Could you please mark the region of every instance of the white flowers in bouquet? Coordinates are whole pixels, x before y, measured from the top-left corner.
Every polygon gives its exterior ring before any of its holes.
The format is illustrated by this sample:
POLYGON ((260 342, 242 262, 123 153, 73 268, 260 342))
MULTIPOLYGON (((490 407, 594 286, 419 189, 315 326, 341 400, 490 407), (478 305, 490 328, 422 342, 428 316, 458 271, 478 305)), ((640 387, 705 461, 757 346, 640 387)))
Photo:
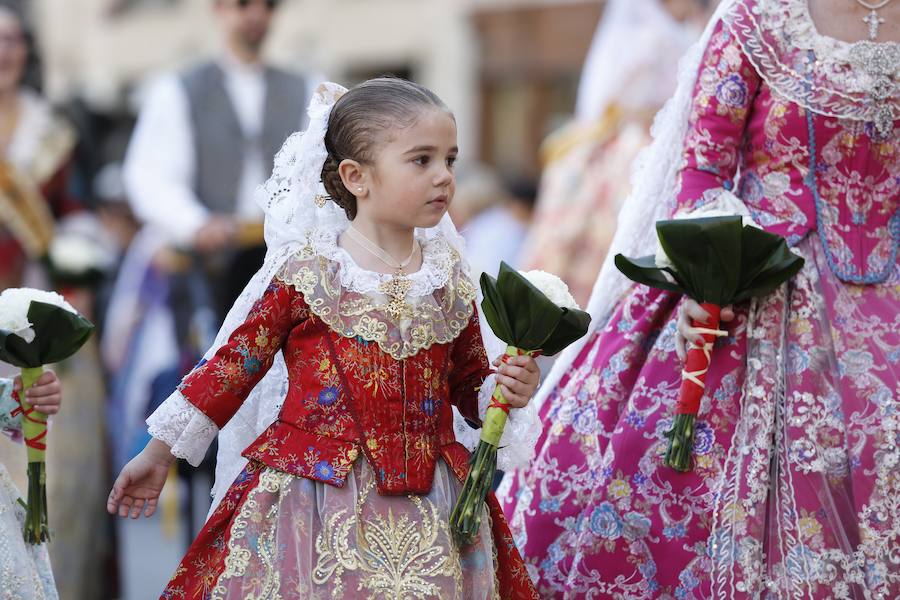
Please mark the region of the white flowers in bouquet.
POLYGON ((34 340, 35 334, 32 323, 28 320, 28 312, 32 301, 40 302, 57 306, 76 314, 76 310, 58 293, 30 288, 9 288, 0 293, 0 329, 14 334, 22 338, 25 342, 30 343, 34 340))
POLYGON ((526 272, 520 271, 521 275, 545 295, 548 299, 559 307, 578 310, 580 308, 565 282, 555 275, 541 270, 532 270, 526 272))

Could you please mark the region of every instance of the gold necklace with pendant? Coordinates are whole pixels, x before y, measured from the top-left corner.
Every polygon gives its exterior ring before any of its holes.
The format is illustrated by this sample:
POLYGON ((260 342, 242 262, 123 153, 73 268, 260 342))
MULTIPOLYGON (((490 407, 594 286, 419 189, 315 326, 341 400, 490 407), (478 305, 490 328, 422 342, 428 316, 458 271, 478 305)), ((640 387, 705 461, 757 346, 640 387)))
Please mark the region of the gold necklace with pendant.
POLYGON ((405 275, 404 270, 411 262, 415 256, 418 246, 414 237, 410 254, 404 261, 399 262, 350 224, 346 233, 363 248, 387 266, 395 270, 394 274, 389 280, 382 283, 378 290, 390 299, 384 310, 395 323, 410 311, 405 299, 412 286, 412 281, 405 275))

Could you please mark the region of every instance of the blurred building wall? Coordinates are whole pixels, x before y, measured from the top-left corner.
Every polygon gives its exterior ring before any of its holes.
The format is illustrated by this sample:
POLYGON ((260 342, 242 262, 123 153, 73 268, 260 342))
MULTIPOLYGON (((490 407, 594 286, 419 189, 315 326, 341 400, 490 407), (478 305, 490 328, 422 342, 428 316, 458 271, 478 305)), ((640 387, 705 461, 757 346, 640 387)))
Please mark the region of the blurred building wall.
MULTIPOLYGON (((570 111, 580 67, 601 10, 603 0, 283 0, 267 50, 274 63, 296 70, 314 71, 347 84, 388 71, 408 76, 435 90, 456 113, 463 153, 510 170, 535 171, 537 144, 553 125, 554 113, 570 111)), ((212 0, 32 0, 33 16, 39 30, 44 59, 46 91, 58 103, 81 97, 95 112, 112 112, 128 104, 135 110, 140 100, 140 84, 158 73, 196 61, 213 53, 221 41, 212 14, 212 0)))

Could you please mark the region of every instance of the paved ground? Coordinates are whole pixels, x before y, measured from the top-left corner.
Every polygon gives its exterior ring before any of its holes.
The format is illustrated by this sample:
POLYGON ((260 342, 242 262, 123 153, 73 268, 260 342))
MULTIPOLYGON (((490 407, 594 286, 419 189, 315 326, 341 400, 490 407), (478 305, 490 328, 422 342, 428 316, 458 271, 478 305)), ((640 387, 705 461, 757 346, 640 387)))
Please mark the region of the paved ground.
MULTIPOLYGON (((118 520, 119 554, 123 593, 121 600, 152 600, 158 597, 180 561, 187 547, 185 526, 178 517, 171 519, 171 510, 175 502, 182 499, 186 488, 183 484, 178 490, 180 498, 163 498, 165 506, 150 519, 128 520, 118 520)), ((202 506, 195 507, 195 522, 203 523, 208 509, 208 502, 201 502, 202 506)), ((195 496, 201 500, 208 498, 208 487, 198 483, 195 487, 195 496)))

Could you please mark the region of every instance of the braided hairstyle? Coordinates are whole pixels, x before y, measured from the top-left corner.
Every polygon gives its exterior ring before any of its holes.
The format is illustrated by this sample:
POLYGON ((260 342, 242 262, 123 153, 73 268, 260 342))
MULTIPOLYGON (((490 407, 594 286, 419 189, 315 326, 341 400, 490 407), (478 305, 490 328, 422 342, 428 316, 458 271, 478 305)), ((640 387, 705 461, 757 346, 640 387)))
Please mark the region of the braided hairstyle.
POLYGON ((422 109, 433 108, 450 112, 441 99, 430 90, 416 83, 394 77, 380 77, 368 80, 352 88, 337 101, 331 111, 325 136, 325 145, 328 155, 323 165, 321 178, 330 199, 343 209, 351 221, 357 216, 357 199, 345 186, 338 171, 339 164, 347 158, 363 164, 372 164, 375 148, 386 137, 378 134, 411 126, 416 120, 422 109))

